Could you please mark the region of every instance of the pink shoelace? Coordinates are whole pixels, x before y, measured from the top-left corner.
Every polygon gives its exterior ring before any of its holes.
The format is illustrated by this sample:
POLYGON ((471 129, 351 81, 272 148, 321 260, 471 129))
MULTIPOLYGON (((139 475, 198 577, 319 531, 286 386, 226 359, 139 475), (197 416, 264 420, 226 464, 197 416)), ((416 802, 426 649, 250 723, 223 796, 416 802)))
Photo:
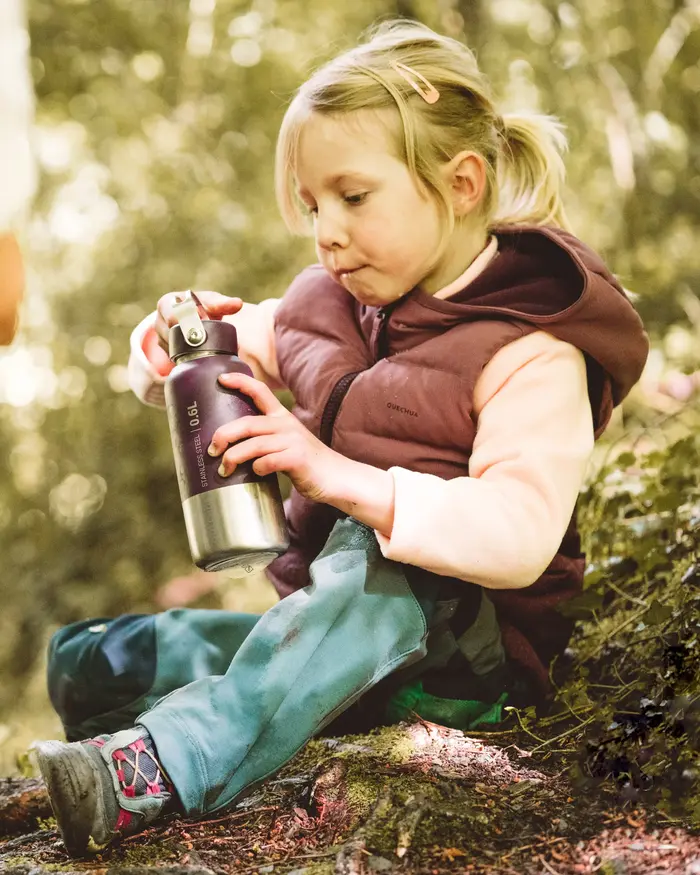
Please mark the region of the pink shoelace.
MULTIPOLYGON (((173 793, 173 788, 156 757, 147 747, 143 739, 137 739, 126 747, 113 752, 112 757, 120 788, 126 797, 133 798, 143 795, 153 795, 165 792, 173 793), (131 767, 131 775, 127 777, 125 766, 131 767), (127 751, 133 751, 133 759, 129 757, 127 751)), ((120 831, 128 827, 134 818, 132 813, 121 808, 114 830, 120 831)), ((102 738, 89 739, 86 743, 101 748, 106 743, 102 738)))

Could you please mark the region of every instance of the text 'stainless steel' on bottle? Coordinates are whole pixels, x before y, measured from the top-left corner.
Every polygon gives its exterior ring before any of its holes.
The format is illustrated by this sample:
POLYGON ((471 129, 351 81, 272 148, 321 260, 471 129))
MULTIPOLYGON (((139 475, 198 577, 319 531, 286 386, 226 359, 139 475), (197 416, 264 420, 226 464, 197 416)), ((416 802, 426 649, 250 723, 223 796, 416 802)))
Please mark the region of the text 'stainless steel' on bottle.
POLYGON ((251 400, 241 393, 224 388, 217 380, 221 374, 236 371, 252 375, 252 371, 238 356, 237 332, 232 324, 221 321, 200 320, 193 294, 185 291, 174 308, 178 324, 171 328, 169 336, 169 355, 175 366, 165 384, 166 406, 188 539, 193 560, 197 566, 208 571, 237 567, 248 573, 265 567, 288 548, 288 535, 277 475, 261 477, 252 472, 252 461, 238 465, 229 477, 221 477, 218 472, 222 457, 211 457, 207 450, 216 428, 240 417, 260 414, 251 400))

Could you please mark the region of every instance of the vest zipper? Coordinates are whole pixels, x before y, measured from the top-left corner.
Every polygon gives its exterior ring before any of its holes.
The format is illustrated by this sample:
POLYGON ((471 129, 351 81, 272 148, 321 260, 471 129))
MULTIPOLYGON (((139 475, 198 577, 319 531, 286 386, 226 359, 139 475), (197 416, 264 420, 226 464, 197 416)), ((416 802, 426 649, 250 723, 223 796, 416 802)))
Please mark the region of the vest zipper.
POLYGON ((386 337, 386 329, 390 312, 392 308, 391 306, 380 308, 377 313, 377 324, 373 332, 372 344, 371 345, 373 356, 376 362, 385 357, 386 350, 382 348, 384 346, 386 337))
POLYGON ((360 371, 347 374, 340 378, 334 386, 331 392, 322 414, 319 431, 319 436, 322 442, 328 446, 331 446, 334 424, 338 414, 340 406, 346 394, 355 378, 364 371, 360 371))
MULTIPOLYGON (((331 447, 334 424, 343 400, 353 381, 363 370, 346 374, 338 380, 331 392, 322 414, 319 430, 319 437, 324 444, 331 447)), ((380 308, 377 315, 378 319, 377 325, 373 332, 371 344, 373 356, 377 362, 384 357, 382 347, 385 340, 387 322, 391 306, 380 308)))

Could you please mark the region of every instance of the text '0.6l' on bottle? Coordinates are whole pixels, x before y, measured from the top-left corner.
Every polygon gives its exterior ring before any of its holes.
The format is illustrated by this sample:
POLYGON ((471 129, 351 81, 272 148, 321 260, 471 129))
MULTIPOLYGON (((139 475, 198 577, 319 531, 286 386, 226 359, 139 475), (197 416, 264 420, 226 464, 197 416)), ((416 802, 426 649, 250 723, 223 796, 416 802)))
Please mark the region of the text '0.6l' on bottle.
POLYGON ((238 465, 229 477, 221 477, 218 472, 222 457, 211 457, 207 449, 217 428, 243 416, 260 415, 251 400, 241 393, 224 388, 217 380, 221 374, 238 371, 252 376, 252 371, 237 355, 237 331, 230 323, 200 319, 188 292, 175 309, 179 324, 170 328, 169 355, 175 365, 165 383, 166 406, 189 545, 194 563, 203 570, 214 571, 236 567, 247 573, 263 569, 288 548, 288 536, 277 474, 261 477, 252 471, 252 461, 238 465))

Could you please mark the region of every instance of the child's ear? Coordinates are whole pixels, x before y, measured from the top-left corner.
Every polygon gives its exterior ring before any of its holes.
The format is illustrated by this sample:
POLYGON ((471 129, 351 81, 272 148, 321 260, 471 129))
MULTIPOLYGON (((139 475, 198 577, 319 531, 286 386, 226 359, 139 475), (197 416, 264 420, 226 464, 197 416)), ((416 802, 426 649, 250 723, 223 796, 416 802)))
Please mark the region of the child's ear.
POLYGON ((478 207, 482 200, 486 185, 486 168, 484 158, 477 153, 465 150, 457 154, 445 167, 448 183, 450 187, 454 212, 456 217, 462 217, 470 214, 478 207))

